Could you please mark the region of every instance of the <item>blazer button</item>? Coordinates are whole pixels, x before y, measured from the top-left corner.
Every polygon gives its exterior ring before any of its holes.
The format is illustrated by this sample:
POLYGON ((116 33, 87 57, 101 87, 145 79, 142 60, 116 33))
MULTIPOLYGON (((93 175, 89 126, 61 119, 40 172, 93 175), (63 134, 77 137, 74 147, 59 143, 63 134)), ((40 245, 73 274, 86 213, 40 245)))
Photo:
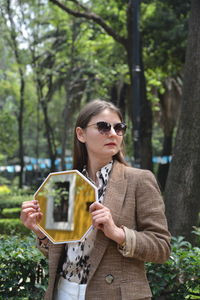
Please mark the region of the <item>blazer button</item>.
POLYGON ((111 284, 114 280, 114 276, 110 274, 109 274, 105 277, 105 281, 109 284, 111 284))

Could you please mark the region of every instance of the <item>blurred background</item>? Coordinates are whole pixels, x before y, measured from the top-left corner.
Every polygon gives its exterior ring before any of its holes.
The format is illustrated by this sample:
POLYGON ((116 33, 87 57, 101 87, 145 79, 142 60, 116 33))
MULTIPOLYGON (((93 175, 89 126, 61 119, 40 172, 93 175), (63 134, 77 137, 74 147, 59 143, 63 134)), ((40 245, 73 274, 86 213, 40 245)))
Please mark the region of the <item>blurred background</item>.
POLYGON ((76 118, 81 108, 88 102, 97 98, 113 102, 120 108, 128 128, 125 138, 126 148, 126 159, 132 166, 150 170, 155 174, 164 197, 169 228, 173 236, 173 250, 171 259, 163 266, 149 264, 147 268, 155 299, 200 299, 200 259, 200 198, 200 84, 200 4, 198 0, 187 1, 159 0, 92 0, 33 0, 0 0, 0 169, 0 273, 0 299, 40 299, 46 286, 47 270, 46 262, 34 247, 34 237, 24 228, 19 219, 21 202, 32 199, 34 193, 49 173, 72 169, 73 129, 76 118))

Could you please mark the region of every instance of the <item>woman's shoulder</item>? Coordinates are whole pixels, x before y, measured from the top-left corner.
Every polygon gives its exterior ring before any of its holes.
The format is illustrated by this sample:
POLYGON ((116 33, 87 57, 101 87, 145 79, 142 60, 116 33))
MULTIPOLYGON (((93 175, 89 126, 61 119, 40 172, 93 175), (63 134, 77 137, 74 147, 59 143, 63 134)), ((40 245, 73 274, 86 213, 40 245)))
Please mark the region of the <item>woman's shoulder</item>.
POLYGON ((149 170, 136 168, 129 165, 126 165, 120 162, 115 161, 113 173, 114 173, 115 179, 119 177, 122 181, 123 178, 129 180, 133 180, 137 182, 150 181, 155 182, 156 180, 154 174, 149 170))
POLYGON ((137 183, 138 187, 140 186, 143 188, 147 187, 148 186, 154 187, 159 190, 160 190, 159 187, 157 180, 154 174, 149 170, 145 169, 141 169, 135 168, 131 166, 124 166, 124 174, 126 179, 130 182, 134 181, 133 180, 137 183))
POLYGON ((153 173, 149 170, 145 169, 141 169, 130 166, 123 165, 124 171, 127 176, 131 176, 135 175, 133 176, 151 177, 153 176, 154 177, 153 173))

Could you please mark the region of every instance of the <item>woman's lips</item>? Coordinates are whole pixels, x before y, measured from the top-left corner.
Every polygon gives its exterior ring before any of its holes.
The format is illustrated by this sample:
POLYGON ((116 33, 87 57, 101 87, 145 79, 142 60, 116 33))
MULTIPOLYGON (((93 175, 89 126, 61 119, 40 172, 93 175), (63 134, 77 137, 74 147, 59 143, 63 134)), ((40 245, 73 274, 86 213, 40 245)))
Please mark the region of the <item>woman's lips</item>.
POLYGON ((116 146, 116 143, 112 142, 105 144, 107 146, 116 146))

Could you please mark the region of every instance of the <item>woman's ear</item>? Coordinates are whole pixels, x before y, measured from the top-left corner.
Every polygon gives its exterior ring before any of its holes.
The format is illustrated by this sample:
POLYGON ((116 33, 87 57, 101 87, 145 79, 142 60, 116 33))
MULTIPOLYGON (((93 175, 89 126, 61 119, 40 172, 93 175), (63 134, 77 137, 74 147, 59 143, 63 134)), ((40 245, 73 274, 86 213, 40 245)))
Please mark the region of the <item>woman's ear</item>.
POLYGON ((84 129, 80 127, 76 127, 76 132, 77 138, 80 142, 85 143, 85 134, 84 129))

